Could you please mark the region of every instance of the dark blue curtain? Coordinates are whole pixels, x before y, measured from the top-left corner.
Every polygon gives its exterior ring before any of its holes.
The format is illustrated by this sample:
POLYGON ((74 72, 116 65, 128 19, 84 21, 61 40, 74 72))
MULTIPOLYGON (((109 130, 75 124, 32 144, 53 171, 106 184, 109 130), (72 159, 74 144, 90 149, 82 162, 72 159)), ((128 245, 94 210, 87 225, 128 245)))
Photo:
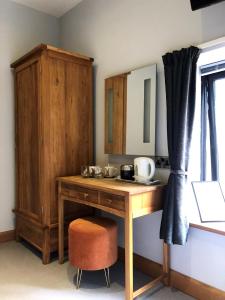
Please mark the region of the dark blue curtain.
POLYGON ((162 217, 160 232, 160 238, 169 244, 175 244, 184 245, 186 241, 189 226, 184 208, 184 186, 186 182, 186 174, 188 165, 190 144, 193 125, 195 106, 196 80, 196 66, 200 50, 194 46, 169 53, 163 56, 163 60, 165 73, 166 97, 167 107, 167 128, 168 148, 171 170, 168 182, 162 217))

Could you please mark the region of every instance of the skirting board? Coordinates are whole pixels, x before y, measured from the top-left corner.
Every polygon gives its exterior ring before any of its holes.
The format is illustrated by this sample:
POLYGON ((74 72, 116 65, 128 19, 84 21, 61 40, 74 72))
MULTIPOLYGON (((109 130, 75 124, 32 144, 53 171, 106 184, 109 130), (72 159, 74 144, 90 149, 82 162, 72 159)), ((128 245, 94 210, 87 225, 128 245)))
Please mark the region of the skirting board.
MULTIPOLYGON (((170 286, 179 290, 186 294, 190 295, 196 299, 203 300, 225 300, 225 292, 223 291, 203 283, 197 280, 182 274, 176 271, 171 270, 170 275, 170 286)), ((162 266, 159 264, 150 260, 139 255, 134 253, 134 266, 141 271, 146 274, 153 278, 155 278, 162 273, 162 266)), ((124 260, 125 255, 124 248, 119 248, 119 259, 124 260)))
POLYGON ((10 241, 15 240, 15 230, 9 230, 11 231, 0 232, 0 243, 5 242, 6 242, 10 241))

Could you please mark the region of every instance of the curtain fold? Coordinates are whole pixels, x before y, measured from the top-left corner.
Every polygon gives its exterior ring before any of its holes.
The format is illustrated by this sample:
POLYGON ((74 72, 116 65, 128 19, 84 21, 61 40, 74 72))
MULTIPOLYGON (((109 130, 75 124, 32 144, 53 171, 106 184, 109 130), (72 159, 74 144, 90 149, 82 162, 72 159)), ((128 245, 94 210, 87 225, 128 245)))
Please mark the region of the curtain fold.
POLYGON ((206 77, 202 77, 201 84, 201 132, 200 151, 200 180, 202 181, 206 181, 207 173, 206 175, 207 169, 206 171, 207 165, 206 163, 207 159, 207 154, 206 147, 207 149, 206 139, 207 135, 208 111, 208 81, 206 77))
POLYGON ((207 134, 209 134, 210 144, 210 149, 211 171, 211 180, 215 181, 219 181, 219 168, 218 151, 217 134, 216 121, 216 117, 215 86, 215 81, 225 77, 225 72, 222 71, 217 73, 202 76, 201 93, 202 94, 201 105, 201 154, 200 152, 201 158, 201 180, 203 181, 207 180, 207 164, 207 155, 206 157, 207 149, 206 141, 207 139, 207 134))
POLYGON ((190 144, 194 117, 195 105, 196 81, 196 65, 200 52, 198 48, 191 46, 191 47, 168 53, 163 56, 163 60, 165 73, 166 97, 167 109, 167 128, 168 148, 171 170, 168 182, 162 217, 160 232, 160 238, 169 244, 175 244, 184 245, 186 241, 189 226, 184 207, 184 186, 186 182, 186 174, 188 165, 190 144))
POLYGON ((211 166, 212 180, 216 182, 219 178, 219 174, 218 155, 217 136, 216 123, 215 102, 215 86, 214 88, 215 81, 210 76, 209 81, 208 89, 209 87, 208 94, 208 115, 209 119, 210 137, 210 142, 211 162, 211 166))

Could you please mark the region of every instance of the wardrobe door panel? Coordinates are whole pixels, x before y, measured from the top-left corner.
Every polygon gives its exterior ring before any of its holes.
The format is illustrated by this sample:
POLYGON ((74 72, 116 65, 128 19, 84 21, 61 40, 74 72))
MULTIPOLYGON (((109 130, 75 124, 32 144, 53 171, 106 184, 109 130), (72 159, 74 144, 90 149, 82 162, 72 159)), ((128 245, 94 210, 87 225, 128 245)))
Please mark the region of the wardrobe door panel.
POLYGON ((57 223, 57 214, 58 206, 57 202, 56 177, 66 175, 66 170, 65 133, 66 120, 65 115, 65 97, 66 93, 65 88, 65 61, 58 59, 51 59, 50 57, 48 66, 49 74, 49 98, 44 100, 47 102, 42 104, 45 106, 45 122, 48 128, 45 133, 46 146, 47 146, 45 153, 45 171, 48 178, 45 179, 46 189, 45 197, 47 196, 46 201, 51 204, 46 208, 51 211, 49 213, 50 215, 49 222, 51 218, 51 223, 57 223))
POLYGON ((39 91, 38 83, 39 69, 39 64, 37 61, 23 68, 16 73, 16 89, 17 93, 16 98, 16 107, 17 111, 16 116, 16 128, 17 160, 17 194, 18 198, 17 207, 21 212, 34 218, 40 221, 41 215, 41 210, 39 190, 39 141, 37 137, 39 136, 38 123, 39 107, 38 103, 39 91))
POLYGON ((65 125, 66 139, 66 145, 65 149, 66 155, 66 165, 67 175, 76 175, 81 173, 81 165, 86 165, 92 163, 92 134, 89 133, 92 128, 92 100, 90 96, 91 92, 91 80, 90 67, 86 65, 70 63, 66 63, 66 88, 65 111, 65 115, 66 121, 65 125))

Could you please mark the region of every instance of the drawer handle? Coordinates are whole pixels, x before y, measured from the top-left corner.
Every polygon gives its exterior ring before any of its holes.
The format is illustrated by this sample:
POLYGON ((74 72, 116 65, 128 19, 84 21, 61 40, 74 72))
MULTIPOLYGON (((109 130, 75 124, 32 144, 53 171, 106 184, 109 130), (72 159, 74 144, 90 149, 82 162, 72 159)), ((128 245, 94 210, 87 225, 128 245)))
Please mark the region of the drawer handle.
POLYGON ((88 193, 84 193, 84 198, 87 199, 88 197, 88 193))
POLYGON ((110 204, 114 201, 110 199, 106 199, 106 201, 110 204))

